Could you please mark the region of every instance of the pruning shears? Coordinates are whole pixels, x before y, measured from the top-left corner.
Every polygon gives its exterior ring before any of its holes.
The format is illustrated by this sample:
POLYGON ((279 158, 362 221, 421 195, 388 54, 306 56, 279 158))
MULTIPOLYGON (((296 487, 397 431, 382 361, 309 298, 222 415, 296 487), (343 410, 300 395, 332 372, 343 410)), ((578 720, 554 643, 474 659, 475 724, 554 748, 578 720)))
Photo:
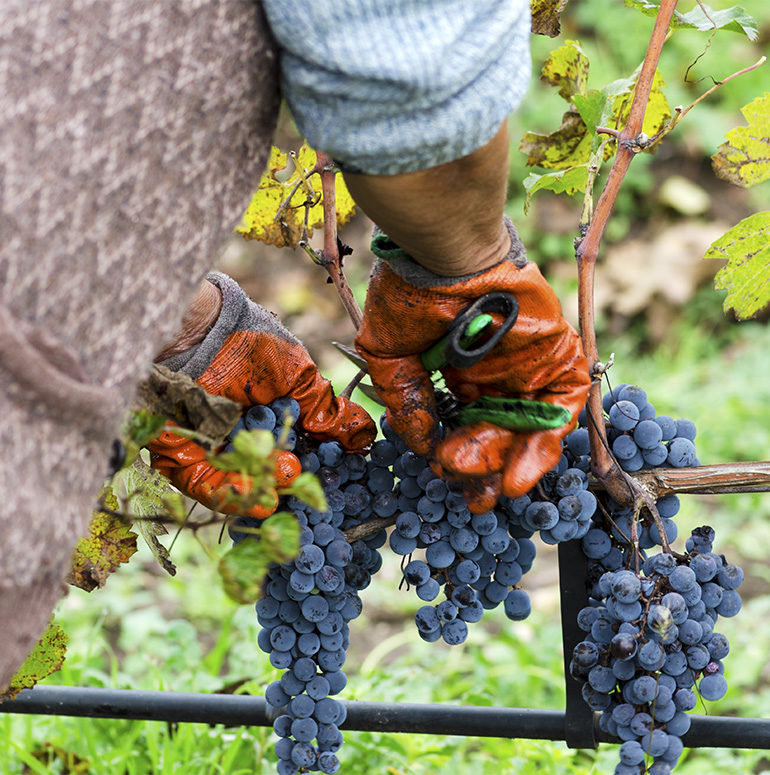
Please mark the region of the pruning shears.
MULTIPOLYGON (((431 374, 439 416, 448 427, 457 427, 483 421, 514 431, 533 431, 560 428, 572 419, 570 412, 563 407, 539 401, 507 397, 486 396, 467 404, 460 403, 444 384, 439 370, 448 365, 458 369, 467 369, 482 360, 514 325, 518 315, 518 302, 512 294, 504 292, 490 292, 475 301, 454 319, 448 333, 421 354, 422 365, 431 374), (503 315, 502 324, 488 337, 484 336, 493 320, 492 313, 503 315)), ((366 362, 351 348, 334 341, 333 344, 364 371, 369 372, 366 362)), ((358 384, 359 389, 381 404, 373 387, 367 384, 358 384)))

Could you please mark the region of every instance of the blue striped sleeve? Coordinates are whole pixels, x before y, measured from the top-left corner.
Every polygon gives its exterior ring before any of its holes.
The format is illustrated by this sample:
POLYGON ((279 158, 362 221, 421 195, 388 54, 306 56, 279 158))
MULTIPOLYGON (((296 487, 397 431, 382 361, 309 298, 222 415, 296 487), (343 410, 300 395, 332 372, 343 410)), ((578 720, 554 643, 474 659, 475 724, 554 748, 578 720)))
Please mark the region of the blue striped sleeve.
POLYGON ((268 19, 281 49, 281 73, 283 93, 300 130, 313 147, 327 152, 348 171, 370 174, 392 174, 420 170, 465 156, 488 141, 522 98, 530 76, 529 25, 529 0, 262 0, 268 19))

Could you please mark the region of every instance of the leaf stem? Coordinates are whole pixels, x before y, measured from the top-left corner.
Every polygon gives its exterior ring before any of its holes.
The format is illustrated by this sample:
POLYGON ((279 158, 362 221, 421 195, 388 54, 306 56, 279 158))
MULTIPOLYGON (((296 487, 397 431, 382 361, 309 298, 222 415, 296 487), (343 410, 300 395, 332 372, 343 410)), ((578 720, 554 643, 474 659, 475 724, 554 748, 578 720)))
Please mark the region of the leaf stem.
POLYGON ((653 147, 659 143, 664 137, 674 129, 685 115, 695 106, 725 84, 737 77, 752 71, 763 65, 767 61, 767 56, 762 56, 757 62, 752 65, 735 72, 715 84, 685 108, 679 107, 675 108, 675 114, 663 128, 655 135, 650 140, 649 148, 653 147))

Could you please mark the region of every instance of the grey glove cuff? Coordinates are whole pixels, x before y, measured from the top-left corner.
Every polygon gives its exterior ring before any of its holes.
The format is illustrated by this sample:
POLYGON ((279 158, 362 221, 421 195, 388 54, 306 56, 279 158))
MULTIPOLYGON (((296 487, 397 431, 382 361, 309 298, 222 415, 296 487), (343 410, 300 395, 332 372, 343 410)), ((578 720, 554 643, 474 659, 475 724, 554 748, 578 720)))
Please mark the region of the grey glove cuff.
MULTIPOLYGON (((426 288, 440 286, 449 286, 464 282, 472 278, 483 274, 493 267, 488 268, 478 272, 460 276, 442 276, 434 273, 418 264, 412 257, 393 242, 389 238, 379 227, 375 226, 370 249, 379 260, 387 262, 388 266, 405 281, 414 286, 426 288)), ((511 240, 511 247, 508 254, 499 263, 510 260, 517 268, 521 268, 527 264, 526 252, 512 221, 506 216, 504 222, 511 240)))
POLYGON ((300 343, 280 322, 275 314, 250 300, 235 280, 220 272, 210 272, 206 279, 219 288, 222 295, 222 302, 220 314, 210 331, 200 343, 163 361, 161 365, 165 366, 173 371, 182 371, 193 379, 198 379, 207 369, 230 335, 237 331, 266 331, 288 341, 300 343))

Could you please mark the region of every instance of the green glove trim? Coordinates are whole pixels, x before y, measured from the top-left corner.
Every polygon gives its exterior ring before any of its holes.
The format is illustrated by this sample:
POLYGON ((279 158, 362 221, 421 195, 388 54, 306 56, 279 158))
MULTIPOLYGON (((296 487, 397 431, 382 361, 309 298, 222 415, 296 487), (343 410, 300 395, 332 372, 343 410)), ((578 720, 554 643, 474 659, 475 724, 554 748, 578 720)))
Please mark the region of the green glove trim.
POLYGON ((388 261, 398 258, 404 259, 404 258, 412 260, 410 255, 390 239, 385 233, 378 229, 375 229, 370 245, 370 249, 373 254, 379 258, 388 261))

